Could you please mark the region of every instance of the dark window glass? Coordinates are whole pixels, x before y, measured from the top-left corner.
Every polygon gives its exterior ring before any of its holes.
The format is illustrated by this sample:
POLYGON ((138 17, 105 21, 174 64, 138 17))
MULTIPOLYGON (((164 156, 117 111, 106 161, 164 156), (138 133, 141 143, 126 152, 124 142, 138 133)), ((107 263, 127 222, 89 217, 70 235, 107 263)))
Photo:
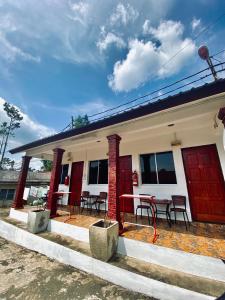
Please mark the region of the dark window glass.
POLYGON ((108 160, 100 160, 99 163, 99 172, 98 183, 101 184, 107 184, 108 182, 108 160))
POLYGON ((91 161, 89 165, 89 184, 107 184, 108 182, 108 160, 100 160, 98 161, 91 161))
POLYGON ((98 161, 91 161, 89 165, 89 184, 97 184, 98 176, 98 161))
POLYGON ((166 152, 162 153, 157 153, 156 156, 157 165, 158 177, 159 184, 175 184, 177 183, 176 178, 174 163, 173 156, 172 152, 166 152))
POLYGON ((64 164, 66 165, 62 165, 61 168, 61 173, 60 184, 64 184, 65 180, 65 178, 68 174, 69 164, 64 164))
POLYGON ((13 200, 15 191, 15 189, 9 189, 7 195, 6 200, 13 200))
POLYGON ((141 169, 142 183, 145 184, 152 184, 157 183, 157 178, 155 160, 155 154, 145 154, 140 156, 141 160, 141 169))
POLYGON ((1 189, 0 192, 0 200, 5 200, 7 195, 7 189, 1 189))
POLYGON ((141 164, 141 169, 142 183, 145 184, 177 184, 173 156, 172 152, 161 152, 163 153, 149 154, 145 154, 140 156, 141 164))

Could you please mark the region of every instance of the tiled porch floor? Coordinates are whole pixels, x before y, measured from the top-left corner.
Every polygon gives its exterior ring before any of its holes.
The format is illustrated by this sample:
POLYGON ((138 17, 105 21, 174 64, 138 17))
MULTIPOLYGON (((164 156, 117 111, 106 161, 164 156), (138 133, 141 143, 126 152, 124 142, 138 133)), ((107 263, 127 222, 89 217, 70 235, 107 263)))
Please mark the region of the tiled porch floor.
MULTIPOLYGON (((185 228, 183 222, 178 222, 170 228, 165 220, 159 219, 157 222, 157 232, 159 235, 155 244, 157 245, 193 253, 220 258, 225 260, 225 225, 204 223, 196 222, 192 222, 188 232, 185 228)), ((152 243, 153 231, 152 229, 148 227, 138 226, 126 223, 125 225, 127 230, 123 235, 124 237, 145 242, 152 243)), ((104 218, 104 214, 96 215, 97 214, 84 211, 81 215, 77 210, 70 220, 66 222, 70 224, 87 228, 98 219, 104 218)), ((61 215, 54 219, 63 223, 68 217, 65 211, 60 210, 57 212, 61 215)), ((135 216, 131 214, 126 214, 125 221, 135 223, 135 216)), ((143 224, 143 225, 148 224, 146 218, 141 219, 139 216, 138 223, 143 224)))

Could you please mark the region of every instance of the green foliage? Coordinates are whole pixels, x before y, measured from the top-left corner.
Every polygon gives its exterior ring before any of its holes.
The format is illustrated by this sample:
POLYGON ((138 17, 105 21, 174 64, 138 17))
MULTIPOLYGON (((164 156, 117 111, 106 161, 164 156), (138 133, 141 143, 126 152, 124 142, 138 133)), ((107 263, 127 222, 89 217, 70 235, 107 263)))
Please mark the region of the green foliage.
POLYGON ((3 166, 4 158, 6 149, 8 144, 8 140, 9 136, 15 137, 14 130, 20 128, 20 120, 21 122, 23 118, 18 109, 14 106, 6 102, 5 102, 3 106, 4 106, 4 110, 6 113, 9 119, 9 122, 4 122, 1 124, 0 125, 0 137, 1 135, 0 150, 1 157, 0 164, 0 170, 3 166))
POLYGON ((14 168, 15 161, 10 159, 11 158, 4 157, 3 161, 2 162, 2 169, 9 169, 13 170, 14 168))
POLYGON ((43 165, 41 168, 42 171, 47 172, 51 171, 52 169, 52 161, 48 160, 41 160, 41 161, 43 165))
POLYGON ((90 123, 88 117, 86 113, 84 116, 79 115, 75 118, 72 117, 72 128, 80 128, 85 126, 89 124, 90 123))

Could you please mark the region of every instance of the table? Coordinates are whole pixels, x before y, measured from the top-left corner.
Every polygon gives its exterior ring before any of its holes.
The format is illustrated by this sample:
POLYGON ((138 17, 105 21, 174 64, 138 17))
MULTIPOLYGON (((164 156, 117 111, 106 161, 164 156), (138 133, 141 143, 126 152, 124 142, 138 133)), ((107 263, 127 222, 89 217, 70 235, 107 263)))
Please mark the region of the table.
MULTIPOLYGON (((155 198, 155 196, 151 195, 138 195, 128 194, 124 194, 119 197, 122 202, 123 209, 122 226, 124 231, 124 212, 125 204, 124 206, 125 200, 126 199, 135 198, 139 199, 148 200, 145 202, 149 201, 150 204, 154 204, 155 198)), ((157 236, 156 219, 156 212, 155 208, 157 208, 153 205, 150 205, 151 211, 152 212, 153 226, 149 226, 149 227, 153 227, 154 232, 153 237, 153 238, 152 242, 155 243, 157 239, 158 235, 157 236)), ((135 223, 133 224, 140 225, 136 223, 135 223)), ((123 231, 120 233, 121 234, 123 231)))
POLYGON ((172 221, 171 223, 171 218, 169 210, 169 207, 172 202, 172 200, 168 199, 155 199, 154 198, 153 203, 156 207, 156 219, 158 214, 166 214, 167 221, 170 227, 171 227, 172 221), (166 206, 166 210, 158 210, 157 205, 162 205, 166 206))
MULTIPOLYGON (((74 212, 74 207, 73 205, 69 205, 69 216, 65 221, 64 219, 64 223, 71 219, 72 219, 72 212, 74 212)), ((73 193, 71 192, 58 191, 53 193, 53 194, 60 196, 62 196, 68 194, 68 195, 73 193)))
POLYGON ((88 196, 87 209, 89 205, 90 211, 90 215, 92 212, 92 207, 95 202, 96 202, 99 197, 99 195, 91 194, 88 196), (95 201, 92 201, 93 200, 95 201))

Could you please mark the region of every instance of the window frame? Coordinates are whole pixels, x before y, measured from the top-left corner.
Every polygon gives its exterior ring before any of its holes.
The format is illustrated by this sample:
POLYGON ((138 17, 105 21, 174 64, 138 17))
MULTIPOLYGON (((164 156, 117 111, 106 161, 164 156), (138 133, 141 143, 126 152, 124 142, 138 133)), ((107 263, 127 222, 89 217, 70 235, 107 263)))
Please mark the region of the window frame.
POLYGON ((99 162, 102 161, 107 161, 107 167, 108 165, 108 160, 106 157, 105 159, 101 159, 91 160, 88 162, 88 171, 87 184, 90 185, 108 185, 108 171, 107 174, 107 183, 98 183, 99 181, 99 164, 100 166, 99 162), (90 173, 90 168, 91 162, 98 162, 97 177, 97 183, 89 183, 90 173))
POLYGON ((177 179, 177 174, 175 162, 174 157, 173 151, 172 150, 168 150, 166 151, 155 152, 147 153, 143 153, 139 154, 139 161, 140 179, 141 185, 145 185, 145 186, 149 185, 154 186, 168 186, 176 185, 178 184, 177 179), (174 168, 176 180, 176 183, 159 183, 158 166, 157 161, 157 157, 156 159, 157 154, 161 154, 162 153, 172 153, 174 168), (155 167, 156 173, 157 183, 143 183, 142 181, 142 177, 141 160, 141 156, 144 155, 152 155, 150 154, 154 154, 155 167))
POLYGON ((2 202, 7 201, 13 201, 15 194, 16 189, 14 188, 15 189, 11 188, 1 188, 0 190, 0 194, 3 190, 6 191, 5 198, 0 198, 0 201, 4 201, 2 202), (7 199, 10 192, 11 191, 13 191, 13 197, 11 199, 7 199))

